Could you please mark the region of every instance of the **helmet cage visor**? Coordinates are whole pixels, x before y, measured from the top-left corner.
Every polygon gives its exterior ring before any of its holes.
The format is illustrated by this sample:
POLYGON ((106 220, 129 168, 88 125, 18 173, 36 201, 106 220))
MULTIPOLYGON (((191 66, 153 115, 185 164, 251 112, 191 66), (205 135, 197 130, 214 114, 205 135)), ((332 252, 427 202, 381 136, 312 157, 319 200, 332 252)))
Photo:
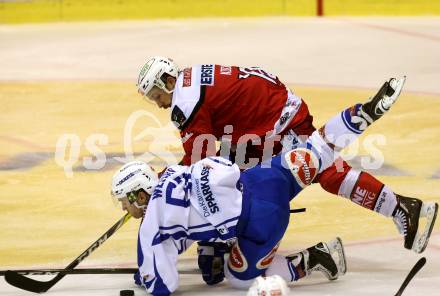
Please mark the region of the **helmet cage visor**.
MULTIPOLYGON (((145 208, 145 205, 139 205, 137 200, 140 192, 143 191, 145 192, 142 188, 141 189, 133 191, 127 193, 125 197, 127 198, 129 203, 134 206, 141 209, 145 208)), ((119 197, 112 191, 111 193, 114 205, 117 206, 121 201, 123 197, 119 196, 119 197)))

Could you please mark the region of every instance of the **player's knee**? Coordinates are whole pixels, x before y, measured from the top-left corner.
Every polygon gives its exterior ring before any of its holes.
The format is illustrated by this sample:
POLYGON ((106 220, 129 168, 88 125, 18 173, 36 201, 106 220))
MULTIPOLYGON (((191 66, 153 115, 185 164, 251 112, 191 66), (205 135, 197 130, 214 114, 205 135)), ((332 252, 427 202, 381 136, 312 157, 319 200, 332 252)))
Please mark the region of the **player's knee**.
POLYGON ((227 277, 228 282, 231 286, 232 287, 236 289, 249 289, 253 282, 254 278, 245 280, 246 279, 240 279, 241 275, 240 273, 236 274, 238 273, 233 274, 230 269, 227 263, 224 270, 225 274, 226 279, 227 277))
POLYGON ((233 287, 242 289, 243 288, 248 288, 252 283, 254 278, 258 277, 259 275, 263 274, 264 270, 256 268, 253 263, 248 261, 241 250, 239 244, 236 242, 231 249, 229 259, 228 257, 228 262, 225 266, 225 275, 228 280, 233 287))
POLYGON ((303 188, 311 184, 314 179, 318 173, 320 164, 319 159, 315 153, 311 149, 303 148, 298 148, 285 153, 285 160, 291 172, 299 186, 303 188))

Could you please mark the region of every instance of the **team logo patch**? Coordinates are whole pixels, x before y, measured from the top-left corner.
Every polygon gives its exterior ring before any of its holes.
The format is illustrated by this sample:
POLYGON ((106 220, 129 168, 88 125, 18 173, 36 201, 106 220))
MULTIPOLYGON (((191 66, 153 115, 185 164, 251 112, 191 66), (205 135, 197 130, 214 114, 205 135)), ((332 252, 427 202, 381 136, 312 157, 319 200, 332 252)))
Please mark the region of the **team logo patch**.
POLYGON ((351 199, 354 202, 362 206, 371 210, 375 207, 377 199, 377 197, 376 193, 372 192, 365 188, 361 188, 360 186, 356 186, 356 188, 353 192, 351 199))
POLYGON ((267 269, 272 262, 278 249, 280 243, 278 243, 268 254, 257 262, 256 267, 259 269, 267 269))
POLYGON ((239 247, 238 243, 235 243, 232 248, 230 254, 228 262, 228 265, 230 269, 236 272, 243 272, 248 268, 248 264, 242 252, 239 247))
POLYGON ((185 68, 183 71, 183 87, 190 87, 191 85, 192 72, 192 68, 185 68))
POLYGON ((214 85, 214 65, 202 65, 201 68, 201 79, 200 84, 203 85, 214 85))
POLYGON ((228 66, 221 66, 220 69, 220 74, 223 75, 231 75, 232 73, 232 68, 228 66))
POLYGON ((174 105, 171 115, 171 120, 177 128, 181 129, 187 119, 182 110, 176 105, 175 107, 174 105))
POLYGON ((316 176, 318 172, 319 166, 319 162, 317 158, 314 154, 310 149, 302 148, 297 148, 285 154, 285 159, 292 174, 296 180, 299 185, 303 188, 311 184, 311 183, 316 176))

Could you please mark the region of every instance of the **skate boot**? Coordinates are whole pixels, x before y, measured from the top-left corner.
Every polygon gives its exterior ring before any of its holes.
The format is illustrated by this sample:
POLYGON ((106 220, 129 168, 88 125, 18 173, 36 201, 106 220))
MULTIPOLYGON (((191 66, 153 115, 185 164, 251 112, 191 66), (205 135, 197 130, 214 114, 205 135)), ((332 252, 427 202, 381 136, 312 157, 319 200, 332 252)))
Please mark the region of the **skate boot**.
POLYGON ((330 280, 336 280, 338 276, 346 273, 346 260, 342 242, 339 237, 328 243, 321 242, 316 245, 296 254, 285 257, 289 260, 297 264, 294 264, 299 271, 301 277, 308 275, 315 271, 320 271, 330 280))
POLYGON ((424 251, 428 243, 435 221, 438 209, 438 203, 425 203, 418 199, 397 195, 398 204, 393 214, 393 220, 401 234, 404 235, 404 247, 418 253, 420 253, 424 251), (426 218, 426 224, 423 230, 419 229, 419 222, 420 218, 426 218))
POLYGON ((368 102, 363 104, 359 109, 356 116, 353 117, 353 123, 358 124, 358 129, 362 131, 364 130, 375 121, 377 120, 388 111, 395 102, 400 94, 406 79, 404 75, 403 77, 398 79, 392 78, 387 82, 385 82, 376 95, 369 100, 368 102))

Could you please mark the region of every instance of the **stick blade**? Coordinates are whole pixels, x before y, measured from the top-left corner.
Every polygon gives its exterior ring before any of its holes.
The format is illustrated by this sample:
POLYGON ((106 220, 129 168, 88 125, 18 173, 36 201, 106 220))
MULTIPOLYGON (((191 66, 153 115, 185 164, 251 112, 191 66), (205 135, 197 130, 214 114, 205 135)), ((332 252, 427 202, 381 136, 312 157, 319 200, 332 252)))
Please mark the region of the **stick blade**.
POLYGON ((425 257, 421 257, 423 258, 419 259, 410 271, 406 278, 405 279, 397 293, 396 292, 395 296, 399 296, 402 295, 403 292, 409 283, 412 279, 420 270, 424 266, 426 262, 426 258, 425 257))
POLYGON ((45 292, 52 287, 52 281, 44 282, 35 280, 22 275, 16 272, 9 270, 5 272, 5 280, 11 285, 23 290, 36 293, 41 293, 45 292))

